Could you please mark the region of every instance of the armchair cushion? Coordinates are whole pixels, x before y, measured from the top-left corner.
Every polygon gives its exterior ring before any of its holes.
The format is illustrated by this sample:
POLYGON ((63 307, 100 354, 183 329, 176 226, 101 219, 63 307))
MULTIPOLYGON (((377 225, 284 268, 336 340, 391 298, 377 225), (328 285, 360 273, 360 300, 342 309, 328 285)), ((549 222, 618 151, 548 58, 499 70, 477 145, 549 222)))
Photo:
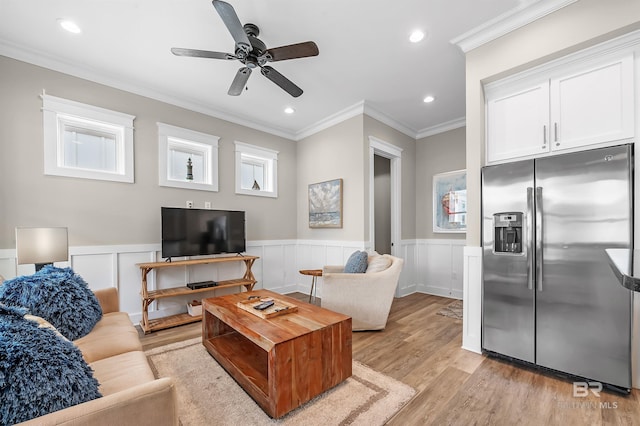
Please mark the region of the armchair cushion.
POLYGON ((369 257, 368 268, 367 266, 366 273, 369 274, 383 271, 390 267, 392 262, 390 256, 386 255, 375 255, 369 257))
POLYGON ((357 251, 352 253, 344 267, 344 273, 363 273, 367 270, 368 262, 368 256, 366 252, 362 251, 357 251))

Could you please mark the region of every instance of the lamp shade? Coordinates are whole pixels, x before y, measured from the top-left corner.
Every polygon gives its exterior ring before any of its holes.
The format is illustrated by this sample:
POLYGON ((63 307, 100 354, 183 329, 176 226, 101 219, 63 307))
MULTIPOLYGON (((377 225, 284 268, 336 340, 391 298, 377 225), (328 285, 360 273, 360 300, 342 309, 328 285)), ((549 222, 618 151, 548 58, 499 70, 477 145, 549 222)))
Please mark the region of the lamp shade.
POLYGON ((34 264, 39 265, 68 260, 68 231, 66 227, 43 228, 32 228, 20 227, 16 229, 16 244, 17 262, 19 265, 24 264, 34 264))

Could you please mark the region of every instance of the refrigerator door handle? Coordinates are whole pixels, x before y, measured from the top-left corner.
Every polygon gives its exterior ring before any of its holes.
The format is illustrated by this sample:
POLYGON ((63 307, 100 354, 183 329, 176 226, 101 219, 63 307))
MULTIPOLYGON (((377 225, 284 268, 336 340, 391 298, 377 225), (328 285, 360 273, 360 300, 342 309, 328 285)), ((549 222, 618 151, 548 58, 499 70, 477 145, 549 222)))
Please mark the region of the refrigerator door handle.
POLYGON ((526 222, 527 236, 526 234, 527 242, 527 285, 528 289, 533 290, 535 262, 534 249, 534 226, 533 222, 534 210, 534 191, 532 187, 527 187, 527 209, 526 222))
POLYGON ((536 275, 537 291, 543 291, 543 284, 542 286, 543 279, 543 225, 542 214, 543 210, 542 195, 542 187, 536 187, 535 194, 535 225, 536 229, 535 244, 535 253, 536 275))

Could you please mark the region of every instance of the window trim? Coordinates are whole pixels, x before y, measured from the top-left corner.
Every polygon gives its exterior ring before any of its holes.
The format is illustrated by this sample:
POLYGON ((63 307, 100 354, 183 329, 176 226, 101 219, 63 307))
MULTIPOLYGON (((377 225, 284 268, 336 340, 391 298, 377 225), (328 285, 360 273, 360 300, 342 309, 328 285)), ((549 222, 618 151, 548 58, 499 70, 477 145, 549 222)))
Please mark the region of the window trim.
POLYGON ((212 135, 163 123, 157 122, 158 131, 159 153, 159 186, 217 192, 219 189, 219 166, 218 159, 219 137, 212 135), (193 150, 201 152, 205 158, 205 162, 208 169, 205 173, 206 183, 183 181, 169 179, 168 163, 169 159, 169 150, 173 147, 181 145, 193 150), (197 146, 201 146, 199 151, 197 146))
POLYGON ((278 196, 277 161, 279 152, 274 150, 244 143, 235 140, 235 169, 236 179, 235 190, 236 194, 277 198, 278 196), (242 181, 241 166, 243 162, 243 156, 252 158, 265 164, 265 187, 258 190, 246 189, 242 188, 242 181))
POLYGON ((130 183, 134 183, 134 161, 133 122, 135 116, 99 107, 49 95, 42 94, 43 107, 44 165, 44 174, 49 175, 130 183), (64 165, 64 131, 66 125, 95 131, 96 130, 112 134, 116 137, 116 172, 70 167, 64 165))

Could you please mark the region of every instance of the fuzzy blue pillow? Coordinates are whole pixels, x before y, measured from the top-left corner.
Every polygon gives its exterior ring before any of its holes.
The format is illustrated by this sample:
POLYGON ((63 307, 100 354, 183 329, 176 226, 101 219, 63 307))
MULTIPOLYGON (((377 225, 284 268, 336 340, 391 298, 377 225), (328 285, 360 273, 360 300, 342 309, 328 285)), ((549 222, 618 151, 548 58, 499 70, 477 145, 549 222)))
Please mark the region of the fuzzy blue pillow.
POLYGON ((26 307, 34 315, 44 318, 69 340, 75 340, 88 334, 102 317, 102 312, 99 302, 84 280, 70 268, 59 268, 49 265, 32 275, 19 277, 5 281, 0 288, 0 301, 6 305, 26 307))
POLYGON ((364 251, 356 251, 350 256, 344 268, 344 273, 365 273, 367 269, 368 265, 368 254, 364 251))
POLYGON ((27 309, 0 305, 0 425, 11 425, 101 397, 98 389, 99 383, 93 376, 93 371, 84 360, 80 351, 73 343, 60 337, 51 329, 38 327, 37 323, 24 318, 27 309))

